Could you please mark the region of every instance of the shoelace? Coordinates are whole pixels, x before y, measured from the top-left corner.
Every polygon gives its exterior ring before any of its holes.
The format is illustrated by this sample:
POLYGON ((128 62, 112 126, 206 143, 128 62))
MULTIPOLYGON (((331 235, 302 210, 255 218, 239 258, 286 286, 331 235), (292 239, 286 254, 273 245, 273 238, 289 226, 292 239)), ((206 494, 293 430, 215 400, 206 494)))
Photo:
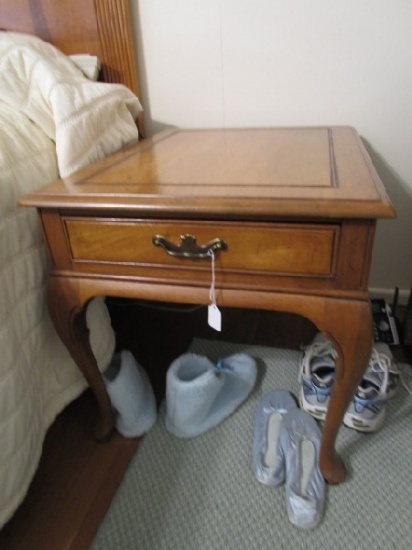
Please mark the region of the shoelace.
POLYGON ((371 357, 368 364, 368 368, 373 372, 378 373, 383 373, 383 378, 379 390, 379 394, 385 395, 387 392, 389 384, 389 372, 391 364, 391 360, 386 354, 380 353, 374 348, 372 350, 371 357))
MULTIPOLYGON (((375 372, 388 372, 388 384, 389 382, 389 377, 391 369, 393 362, 390 357, 383 353, 379 353, 375 348, 372 351, 371 358, 369 364, 371 369, 375 372)), ((397 366, 396 371, 402 386, 409 395, 412 396, 412 391, 407 384, 401 371, 397 366)))
POLYGON ((390 369, 392 362, 390 358, 385 354, 381 352, 380 353, 373 347, 369 362, 369 366, 370 364, 373 371, 377 372, 385 370, 390 371, 390 369), (379 365, 377 370, 376 365, 379 365))

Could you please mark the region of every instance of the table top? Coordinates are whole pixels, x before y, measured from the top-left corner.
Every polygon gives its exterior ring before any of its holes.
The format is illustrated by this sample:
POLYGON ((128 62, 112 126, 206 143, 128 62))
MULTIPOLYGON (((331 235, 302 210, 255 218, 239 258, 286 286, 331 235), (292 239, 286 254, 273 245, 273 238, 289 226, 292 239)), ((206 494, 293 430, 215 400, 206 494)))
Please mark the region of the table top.
POLYGON ((384 187, 356 130, 351 127, 325 127, 242 129, 178 130, 159 134, 150 139, 143 140, 69 177, 57 181, 22 200, 22 205, 46 208, 97 210, 101 213, 119 211, 127 215, 184 217, 199 218, 205 217, 245 219, 300 218, 391 218, 396 215, 384 187))

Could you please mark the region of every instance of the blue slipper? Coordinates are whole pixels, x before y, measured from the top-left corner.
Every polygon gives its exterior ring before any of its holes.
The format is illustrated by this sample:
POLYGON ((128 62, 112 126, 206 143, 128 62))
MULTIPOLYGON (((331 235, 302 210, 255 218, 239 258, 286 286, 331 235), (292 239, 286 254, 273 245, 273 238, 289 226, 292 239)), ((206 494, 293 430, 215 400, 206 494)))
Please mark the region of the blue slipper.
POLYGON ((285 461, 285 493, 288 516, 292 524, 301 529, 310 529, 316 527, 322 519, 325 499, 325 481, 319 469, 319 457, 321 433, 315 419, 306 412, 299 409, 289 411, 283 418, 280 439, 285 461))
POLYGON ((236 354, 214 364, 207 358, 196 354, 187 353, 179 357, 170 365, 166 379, 166 411, 165 424, 168 431, 177 437, 188 438, 199 435, 216 426, 235 411, 251 392, 255 384, 257 373, 256 363, 254 359, 243 353, 236 354))
POLYGON ((272 390, 264 394, 257 406, 255 414, 254 433, 254 440, 252 454, 252 468, 255 476, 259 482, 268 485, 276 486, 284 482, 285 475, 285 468, 283 451, 279 443, 279 439, 283 417, 291 410, 297 407, 296 403, 292 396, 288 391, 282 390, 272 390))
POLYGON ((103 377, 115 414, 115 421, 116 429, 124 436, 129 438, 138 437, 149 431, 156 421, 157 413, 157 407, 155 398, 149 378, 145 370, 139 365, 130 351, 122 350, 119 354, 115 354, 103 377))

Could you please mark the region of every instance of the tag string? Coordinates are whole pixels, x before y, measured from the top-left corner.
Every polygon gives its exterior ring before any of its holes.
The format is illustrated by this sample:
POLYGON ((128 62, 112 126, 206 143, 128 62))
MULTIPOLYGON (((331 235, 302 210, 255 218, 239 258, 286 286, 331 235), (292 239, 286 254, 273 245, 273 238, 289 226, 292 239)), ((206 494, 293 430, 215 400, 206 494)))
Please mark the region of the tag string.
POLYGON ((215 288, 215 260, 214 251, 210 249, 207 253, 211 256, 212 276, 211 285, 209 293, 209 298, 211 301, 211 305, 216 305, 215 288))
MULTIPOLYGON (((209 294, 209 298, 211 302, 208 307, 208 324, 214 329, 221 332, 221 314, 216 304, 215 287, 215 258, 213 250, 209 250, 207 255, 211 256, 211 263, 212 277, 210 289, 209 294)), ((219 372, 217 369, 215 372, 219 372)))

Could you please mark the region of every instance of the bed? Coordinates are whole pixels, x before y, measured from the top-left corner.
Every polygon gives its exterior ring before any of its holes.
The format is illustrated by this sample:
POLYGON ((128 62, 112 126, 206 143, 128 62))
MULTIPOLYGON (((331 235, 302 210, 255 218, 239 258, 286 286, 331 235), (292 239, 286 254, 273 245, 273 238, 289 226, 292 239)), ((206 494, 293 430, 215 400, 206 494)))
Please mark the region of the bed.
MULTIPOLYGON (((58 413, 87 387, 86 381, 57 335, 48 314, 45 293, 48 262, 39 221, 35 209, 19 208, 17 204, 21 196, 110 153, 139 138, 142 132, 142 109, 138 100, 139 90, 128 0, 15 0, 11 3, 1 0, 0 5, 0 346, 1 352, 0 377, 0 529, 8 521, 24 498, 38 465, 46 432, 58 413), (86 71, 85 60, 101 67, 97 81, 86 71), (68 57, 85 53, 89 58, 68 57)), ((115 337, 103 296, 89 303, 87 314, 91 345, 100 369, 104 370, 110 362, 115 346, 115 337)))

